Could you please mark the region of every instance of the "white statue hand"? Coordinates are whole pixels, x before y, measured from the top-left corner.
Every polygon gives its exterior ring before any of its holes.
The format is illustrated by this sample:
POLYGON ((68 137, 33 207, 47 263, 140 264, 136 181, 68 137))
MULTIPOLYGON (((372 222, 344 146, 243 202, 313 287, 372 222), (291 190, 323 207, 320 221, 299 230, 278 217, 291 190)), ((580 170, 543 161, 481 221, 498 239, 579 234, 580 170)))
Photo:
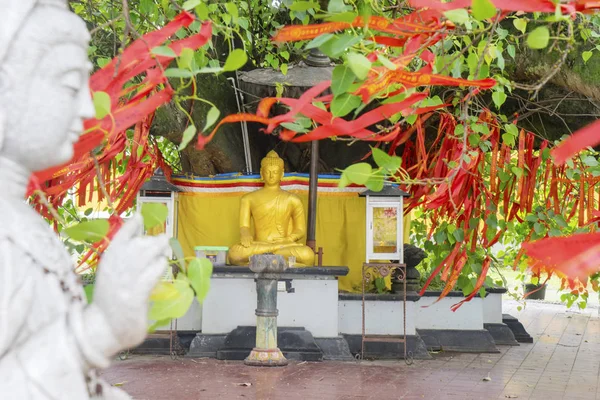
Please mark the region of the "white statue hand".
POLYGON ((168 239, 165 235, 151 237, 142 235, 143 222, 141 216, 136 214, 128 221, 124 225, 117 234, 99 264, 96 281, 93 304, 99 308, 122 349, 135 346, 142 342, 146 335, 148 322, 147 316, 149 303, 148 299, 153 288, 167 267, 167 257, 169 248, 168 239))

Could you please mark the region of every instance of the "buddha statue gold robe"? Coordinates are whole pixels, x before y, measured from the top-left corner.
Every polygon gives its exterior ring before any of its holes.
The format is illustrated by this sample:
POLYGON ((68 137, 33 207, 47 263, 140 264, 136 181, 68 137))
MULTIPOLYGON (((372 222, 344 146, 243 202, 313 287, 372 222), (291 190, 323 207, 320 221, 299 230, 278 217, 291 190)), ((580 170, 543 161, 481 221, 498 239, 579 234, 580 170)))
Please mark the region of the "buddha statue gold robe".
POLYGON ((280 188, 280 183, 284 173, 283 160, 272 150, 261 162, 261 177, 265 184, 263 188, 243 196, 241 200, 240 211, 240 243, 233 246, 229 252, 229 258, 230 264, 239 265, 247 265, 251 255, 270 253, 282 255, 286 258, 295 257, 295 265, 302 266, 314 266, 314 251, 300 241, 306 236, 306 220, 303 206, 299 197, 280 188), (251 231, 251 221, 254 221, 254 236, 251 231))

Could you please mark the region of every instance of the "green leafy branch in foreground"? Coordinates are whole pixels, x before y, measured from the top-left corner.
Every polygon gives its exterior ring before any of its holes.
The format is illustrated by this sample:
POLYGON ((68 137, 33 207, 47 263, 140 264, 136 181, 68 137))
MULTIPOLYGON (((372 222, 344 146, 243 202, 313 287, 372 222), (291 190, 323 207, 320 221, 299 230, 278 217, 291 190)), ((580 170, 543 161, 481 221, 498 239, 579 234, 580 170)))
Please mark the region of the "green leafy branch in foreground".
MULTIPOLYGON (((175 257, 169 267, 175 266, 174 279, 164 278, 154 288, 150 297, 151 305, 148 318, 154 322, 149 328, 150 333, 158 328, 167 325, 171 320, 183 317, 192 305, 194 298, 201 304, 206 297, 210 288, 210 280, 213 269, 212 263, 207 258, 186 258, 183 253, 182 247, 177 239, 171 238, 170 245, 175 257)), ((87 242, 97 242, 105 239, 109 229, 109 222, 104 219, 96 219, 78 223, 67 227, 64 231, 72 240, 87 242)), ((144 221, 144 228, 148 230, 164 224, 168 215, 168 209, 165 204, 149 203, 142 205, 141 213, 144 221)), ((94 282, 84 286, 86 297, 89 303, 93 302, 94 282)))

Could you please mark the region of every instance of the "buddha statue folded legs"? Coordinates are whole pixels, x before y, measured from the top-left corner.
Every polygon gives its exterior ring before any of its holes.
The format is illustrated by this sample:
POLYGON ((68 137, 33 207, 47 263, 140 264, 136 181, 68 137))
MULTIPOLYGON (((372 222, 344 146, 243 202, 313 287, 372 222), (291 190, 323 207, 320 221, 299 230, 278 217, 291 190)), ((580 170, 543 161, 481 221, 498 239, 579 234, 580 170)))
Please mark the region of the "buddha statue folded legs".
POLYGON ((293 256, 296 260, 296 265, 305 266, 314 266, 314 253, 312 249, 300 241, 306 235, 306 220, 302 203, 298 196, 281 189, 279 185, 284 173, 283 160, 272 150, 261 162, 261 177, 265 184, 263 188, 243 196, 241 200, 240 211, 240 243, 232 246, 229 252, 229 263, 236 265, 247 265, 251 255, 270 253, 282 255, 287 258, 293 256), (254 235, 251 231, 251 221, 254 221, 254 235))
POLYGON ((265 243, 252 243, 249 247, 245 247, 241 244, 237 244, 232 247, 229 252, 229 260, 232 265, 248 265, 250 256, 257 254, 273 253, 284 256, 286 260, 290 257, 294 257, 296 261, 296 266, 310 266, 314 265, 314 259, 315 255, 312 249, 306 245, 298 244, 281 245, 265 243))

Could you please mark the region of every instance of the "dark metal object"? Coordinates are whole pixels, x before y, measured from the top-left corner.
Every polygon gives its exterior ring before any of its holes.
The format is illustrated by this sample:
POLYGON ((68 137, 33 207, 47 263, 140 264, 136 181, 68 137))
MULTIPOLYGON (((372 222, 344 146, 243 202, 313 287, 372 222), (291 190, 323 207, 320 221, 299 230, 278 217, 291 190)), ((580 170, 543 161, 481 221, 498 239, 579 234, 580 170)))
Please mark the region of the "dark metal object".
POLYGON ((321 247, 319 247, 318 251, 316 253, 318 257, 318 261, 317 265, 318 267, 322 267, 323 257, 323 248, 321 247))
POLYGON ((412 357, 407 352, 406 321, 406 265, 397 263, 363 263, 362 274, 362 333, 361 358, 365 359, 365 344, 369 342, 402 343, 404 351, 404 359, 407 364, 412 364, 412 357), (377 273, 383 278, 391 274, 403 281, 403 334, 400 336, 384 335, 367 335, 366 332, 365 292, 367 283, 375 280, 375 273, 377 273))
POLYGON ((310 164, 309 187, 308 221, 307 234, 307 245, 314 251, 316 251, 316 222, 317 204, 318 182, 318 171, 319 149, 319 141, 311 141, 311 160, 310 164))
POLYGON ((317 67, 327 67, 331 66, 331 61, 329 57, 316 48, 312 48, 310 52, 305 61, 308 66, 317 67))
POLYGON ((147 195, 151 195, 151 193, 161 193, 180 192, 179 188, 167 181, 166 177, 162 169, 158 168, 150 179, 143 184, 140 190, 140 194, 143 196, 147 194, 145 192, 152 192, 147 195))
POLYGON ((395 185, 385 185, 381 191, 377 192, 369 190, 364 191, 359 194, 359 197, 364 197, 368 196, 373 197, 409 197, 410 194, 402 190, 395 185))

